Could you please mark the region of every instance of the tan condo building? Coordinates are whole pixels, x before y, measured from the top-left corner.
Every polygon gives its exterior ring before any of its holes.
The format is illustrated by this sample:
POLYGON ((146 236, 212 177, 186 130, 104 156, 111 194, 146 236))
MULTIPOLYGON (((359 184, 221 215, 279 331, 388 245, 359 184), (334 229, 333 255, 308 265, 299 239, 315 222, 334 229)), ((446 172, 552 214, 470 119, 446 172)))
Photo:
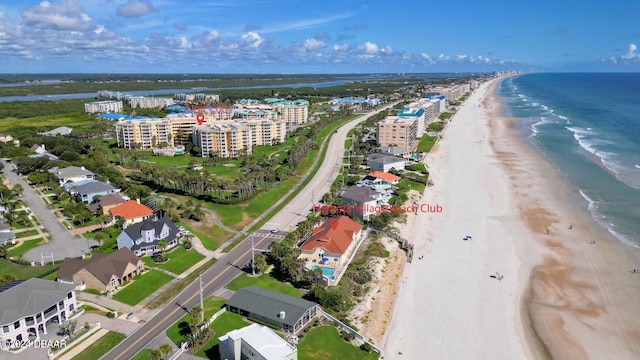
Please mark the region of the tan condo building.
POLYGON ((379 146, 392 146, 399 147, 406 150, 413 151, 417 146, 418 122, 415 117, 408 117, 388 116, 377 123, 377 141, 379 146))
POLYGON ((236 157, 244 155, 248 155, 252 153, 252 135, 250 127, 236 122, 218 122, 214 124, 195 126, 192 133, 193 144, 201 149, 202 157, 208 157, 213 155, 225 158, 232 157, 236 157))
POLYGON ((172 147, 174 137, 172 133, 172 127, 171 122, 167 119, 147 119, 143 120, 121 120, 116 123, 116 136, 119 147, 130 149, 150 149, 161 144, 166 144, 172 147))

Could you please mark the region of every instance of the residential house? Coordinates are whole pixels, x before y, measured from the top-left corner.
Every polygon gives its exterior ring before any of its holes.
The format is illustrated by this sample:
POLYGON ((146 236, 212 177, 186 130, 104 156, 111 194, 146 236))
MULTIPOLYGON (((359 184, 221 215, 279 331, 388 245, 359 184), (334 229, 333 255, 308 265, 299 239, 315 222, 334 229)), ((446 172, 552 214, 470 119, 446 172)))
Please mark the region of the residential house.
POLYGON ((131 225, 137 223, 141 222, 152 217, 154 213, 153 210, 142 204, 140 204, 139 200, 129 200, 113 207, 108 211, 114 221, 121 218, 124 222, 123 226, 126 227, 131 225))
MULTIPOLYGON (((69 318, 77 307, 74 285, 36 278, 32 278, 25 281, 16 281, 0 286, 0 341, 4 344, 17 341, 26 341, 33 335, 37 340, 42 334, 46 334, 50 331, 57 332, 60 323, 69 318)), ((0 350, 9 350, 5 347, 1 346, 0 350)))
POLYGON ((297 349, 269 328, 255 323, 243 328, 231 331, 219 338, 219 353, 221 359, 233 360, 254 359, 277 360, 297 360, 297 349))
POLYGON ((117 244, 119 249, 128 248, 132 250, 134 254, 139 256, 143 254, 152 254, 161 250, 159 244, 164 239, 167 243, 166 249, 173 248, 179 244, 178 238, 180 234, 179 229, 167 218, 154 219, 145 220, 126 227, 117 238, 117 244))
POLYGON ((225 306, 229 311, 269 324, 276 326, 285 331, 296 334, 317 317, 319 314, 320 309, 318 304, 296 297, 291 296, 256 286, 249 286, 238 290, 226 303, 225 306))
POLYGON ((62 169, 55 167, 48 170, 49 172, 54 174, 57 178, 61 186, 68 182, 73 182, 90 179, 91 180, 95 180, 98 176, 92 172, 87 170, 83 167, 70 166, 62 169))
POLYGON ((370 154, 367 158, 367 164, 372 170, 377 171, 389 172, 391 169, 400 170, 404 170, 406 161, 404 159, 379 153, 370 154))
POLYGON ((93 289, 103 292, 112 291, 117 287, 132 279, 143 270, 144 264, 129 248, 121 248, 112 254, 94 253, 89 261, 76 258, 65 258, 57 273, 57 281, 61 282, 74 284, 79 291, 85 288, 93 289))
POLYGON ((388 193, 384 194, 371 188, 354 185, 345 191, 341 196, 342 201, 347 204, 342 211, 353 216, 357 216, 368 221, 372 215, 377 215, 381 213, 386 202, 389 198, 388 193))
POLYGON ((361 180, 356 183, 356 185, 361 186, 368 187, 379 192, 384 193, 388 193, 393 191, 395 187, 399 182, 401 178, 398 176, 380 171, 375 171, 368 174, 361 180))
POLYGON ((107 183, 105 183, 98 181, 90 181, 77 186, 72 186, 69 190, 70 195, 74 196, 78 202, 83 202, 87 204, 93 203, 95 198, 99 196, 103 196, 115 193, 120 192, 120 190, 107 183))
POLYGON ((310 268, 314 268, 312 264, 316 264, 324 266, 339 267, 347 264, 363 235, 362 229, 362 225, 352 220, 346 216, 342 216, 335 218, 331 218, 319 226, 314 229, 312 234, 300 247, 301 253, 299 257, 311 262, 308 263, 310 268))
MULTIPOLYGON (((4 245, 15 244, 15 239, 17 238, 16 234, 11 231, 1 231, 0 234, 0 246, 4 245)), ((0 224, 1 225, 6 225, 4 224, 0 224)))
POLYGON ((97 201, 87 207, 90 211, 95 212, 100 210, 103 215, 109 215, 109 210, 118 205, 122 204, 128 200, 118 193, 112 193, 114 194, 109 194, 99 197, 97 201))
POLYGON ((32 151, 36 153, 37 154, 42 154, 46 153, 46 149, 44 144, 41 145, 35 144, 29 149, 32 151))

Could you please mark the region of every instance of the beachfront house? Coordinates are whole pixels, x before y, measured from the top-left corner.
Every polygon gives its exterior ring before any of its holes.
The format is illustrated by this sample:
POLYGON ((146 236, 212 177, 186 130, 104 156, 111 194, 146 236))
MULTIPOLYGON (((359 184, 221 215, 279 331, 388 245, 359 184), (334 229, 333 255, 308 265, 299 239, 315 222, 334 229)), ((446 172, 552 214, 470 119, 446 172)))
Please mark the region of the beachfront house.
POLYGON ((372 215, 378 215, 382 210, 381 206, 386 205, 389 195, 375 190, 369 187, 360 186, 354 185, 341 194, 341 199, 346 205, 341 208, 341 212, 354 216, 357 216, 368 221, 372 215))
POLYGON ((375 171, 368 174, 361 180, 356 183, 357 186, 361 186, 368 187, 379 192, 384 193, 389 193, 393 191, 395 187, 399 182, 401 178, 398 176, 392 174, 379 171, 375 171))
MULTIPOLYGON (((60 323, 69 318, 77 308, 75 292, 75 285, 36 278, 26 280, 16 281, 0 286, 0 343, 5 344, 17 341, 25 341, 31 338, 39 339, 41 335, 47 335, 50 331, 54 333, 58 331, 60 323)), ((0 350, 8 351, 8 347, 0 346, 0 350)))
POLYGON ((150 218, 126 227, 117 238, 117 244, 119 249, 128 248, 132 250, 135 255, 140 256, 144 254, 153 254, 161 250, 160 245, 160 241, 165 240, 167 244, 165 250, 173 248, 179 244, 180 230, 167 218, 154 219, 150 218))
POLYGON ((300 247, 300 258, 306 261, 305 266, 312 271, 315 267, 327 267, 336 268, 345 266, 354 252, 363 236, 363 226, 346 216, 341 216, 336 218, 330 218, 321 225, 315 228, 312 234, 300 247))
POLYGON ((367 165, 372 169, 370 170, 388 172, 392 169, 399 170, 404 170, 406 161, 401 158, 380 153, 370 154, 367 158, 367 165))
POLYGON ((219 353, 221 359, 235 360, 252 359, 297 360, 297 349, 269 328, 255 323, 243 328, 231 331, 219 338, 219 353))
POLYGON ((86 260, 75 258, 65 258, 57 273, 57 281, 75 285, 77 290, 83 290, 86 288, 93 289, 103 292, 112 291, 117 287, 132 279, 143 270, 144 264, 141 259, 137 256, 128 248, 120 248, 115 252, 110 254, 100 253, 93 253, 90 260, 86 260))
POLYGON ((296 297, 291 296, 256 286, 250 286, 237 290, 225 304, 226 310, 278 327, 284 331, 296 334, 315 319, 319 315, 320 309, 318 304, 296 297))

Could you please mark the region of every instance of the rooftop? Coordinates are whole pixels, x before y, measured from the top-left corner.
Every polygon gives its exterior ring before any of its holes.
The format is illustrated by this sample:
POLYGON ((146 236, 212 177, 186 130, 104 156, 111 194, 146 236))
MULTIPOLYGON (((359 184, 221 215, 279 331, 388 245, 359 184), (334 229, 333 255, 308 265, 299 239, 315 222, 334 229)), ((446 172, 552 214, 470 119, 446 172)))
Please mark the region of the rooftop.
POLYGON ((114 217, 117 216, 127 220, 147 216, 153 215, 153 211, 146 206, 141 204, 135 200, 129 200, 108 210, 114 217))
POLYGON ((75 285, 62 283, 37 278, 33 278, 28 280, 10 283, 3 286, 0 290, 0 320, 0 324, 10 324, 25 316, 33 315, 44 310, 66 298, 68 293, 75 289, 75 285))
POLYGON ((352 186, 341 195, 342 198, 346 200, 353 201, 359 204, 363 204, 368 202, 373 201, 380 195, 380 193, 368 187, 360 187, 355 185, 352 186))
MULTIPOLYGON (((352 242, 354 234, 358 232, 362 229, 362 225, 350 219, 346 216, 341 216, 337 218, 332 218, 326 221, 320 226, 314 229, 312 235, 299 248, 312 251, 319 246, 333 254, 344 254, 352 242)), ((371 189, 365 188, 358 188, 361 189, 371 189)))
POLYGON ((300 298, 287 295, 256 286, 250 286, 238 290, 226 303, 226 305, 244 310, 256 314, 258 314, 277 323, 283 323, 292 326, 297 322, 308 309, 317 306, 317 304, 300 298), (284 320, 278 316, 281 311, 285 311, 284 320))
POLYGON ((297 351, 293 346, 279 336, 272 330, 265 326, 254 323, 243 328, 231 331, 219 338, 219 342, 224 342, 229 338, 235 341, 241 339, 262 355, 267 360, 279 360, 286 359, 287 356, 297 351))

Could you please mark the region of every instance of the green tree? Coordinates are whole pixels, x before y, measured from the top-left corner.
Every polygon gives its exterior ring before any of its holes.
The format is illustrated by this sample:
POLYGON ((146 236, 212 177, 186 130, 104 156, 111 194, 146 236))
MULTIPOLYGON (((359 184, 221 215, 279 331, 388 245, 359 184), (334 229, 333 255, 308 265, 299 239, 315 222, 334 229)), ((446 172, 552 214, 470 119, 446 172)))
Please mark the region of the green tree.
POLYGON ((153 349, 149 354, 149 356, 150 360, 161 360, 163 355, 161 351, 158 349, 153 349))
POLYGON ((77 325, 77 321, 75 320, 64 320, 59 326, 59 333, 63 335, 67 335, 71 336, 74 332, 77 325))
POLYGON ((165 359, 168 359, 168 353, 169 355, 172 351, 172 347, 170 344, 164 343, 166 344, 162 344, 159 348, 160 352, 164 355, 165 359))

